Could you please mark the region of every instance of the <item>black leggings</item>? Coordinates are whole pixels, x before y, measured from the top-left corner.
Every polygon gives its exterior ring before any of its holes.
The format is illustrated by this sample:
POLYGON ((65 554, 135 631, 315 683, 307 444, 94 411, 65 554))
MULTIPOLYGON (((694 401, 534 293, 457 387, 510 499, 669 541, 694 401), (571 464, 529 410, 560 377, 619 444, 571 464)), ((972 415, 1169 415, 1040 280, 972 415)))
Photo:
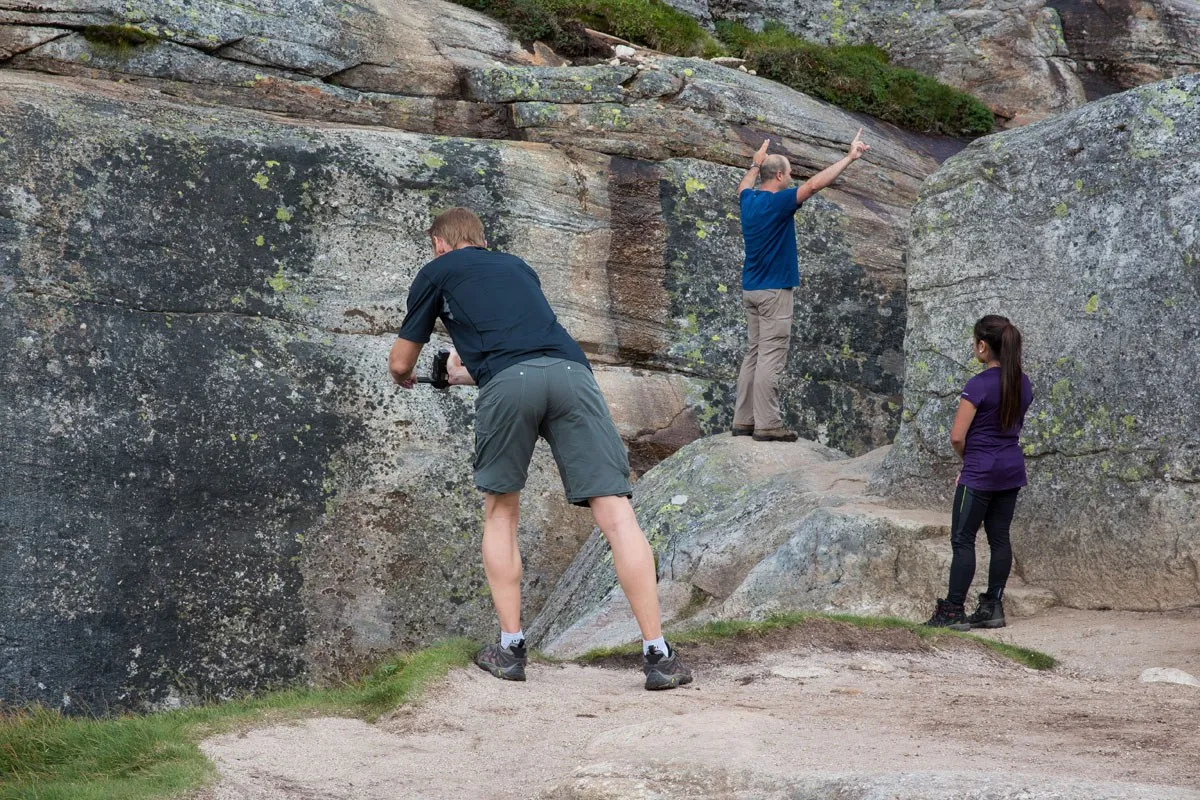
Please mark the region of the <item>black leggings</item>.
POLYGON ((984 525, 991 552, 988 582, 988 595, 997 598, 1001 597, 1011 570, 1012 554, 1010 539, 1010 526, 1014 513, 1019 489, 991 492, 975 490, 961 485, 956 490, 952 514, 951 539, 953 553, 947 598, 948 603, 959 605, 964 604, 976 570, 975 542, 980 523, 984 525))

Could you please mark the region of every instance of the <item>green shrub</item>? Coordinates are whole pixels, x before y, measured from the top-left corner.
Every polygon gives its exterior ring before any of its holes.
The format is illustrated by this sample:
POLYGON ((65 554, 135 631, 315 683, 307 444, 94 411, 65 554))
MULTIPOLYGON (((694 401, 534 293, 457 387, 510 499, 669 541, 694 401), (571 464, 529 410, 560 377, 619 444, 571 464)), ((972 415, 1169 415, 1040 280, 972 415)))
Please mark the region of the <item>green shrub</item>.
POLYGON ((791 34, 778 24, 770 24, 760 33, 751 32, 742 25, 719 22, 718 31, 721 38, 759 74, 847 110, 865 113, 912 131, 953 135, 983 135, 993 130, 994 118, 990 110, 974 97, 912 70, 891 66, 886 52, 872 45, 823 46, 807 42, 791 34))

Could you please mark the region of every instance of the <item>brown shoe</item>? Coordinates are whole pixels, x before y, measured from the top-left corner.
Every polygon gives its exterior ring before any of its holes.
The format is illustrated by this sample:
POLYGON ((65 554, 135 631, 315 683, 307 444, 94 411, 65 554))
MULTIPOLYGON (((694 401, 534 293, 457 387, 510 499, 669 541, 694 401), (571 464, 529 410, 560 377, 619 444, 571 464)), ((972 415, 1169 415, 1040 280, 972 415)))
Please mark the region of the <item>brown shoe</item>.
POLYGON ((752 436, 754 433, 754 426, 748 426, 734 425, 732 428, 732 436, 752 436))
POLYGON ((756 429, 753 433, 753 440, 758 441, 783 442, 794 442, 798 440, 799 436, 796 432, 781 427, 770 429, 756 429))

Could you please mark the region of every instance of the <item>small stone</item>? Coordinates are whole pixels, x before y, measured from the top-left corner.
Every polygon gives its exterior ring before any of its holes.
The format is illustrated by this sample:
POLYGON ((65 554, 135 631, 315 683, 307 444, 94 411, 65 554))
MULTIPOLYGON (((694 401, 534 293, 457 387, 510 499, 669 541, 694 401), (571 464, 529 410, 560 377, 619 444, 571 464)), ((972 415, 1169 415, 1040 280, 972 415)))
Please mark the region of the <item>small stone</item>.
POLYGON ((1200 688, 1200 680, 1186 671, 1173 668, 1148 668, 1141 673, 1139 680, 1146 683, 1164 682, 1191 686, 1200 688))
POLYGON ((794 665, 781 665, 771 669, 772 674, 783 678, 796 680, 820 678, 832 674, 830 670, 823 668, 814 666, 794 665))
POLYGON ((688 495, 684 494, 680 494, 678 495, 674 495, 671 500, 671 504, 677 506, 682 506, 687 503, 688 499, 688 495))
POLYGON ((619 58, 633 58, 636 54, 636 50, 630 46, 617 44, 614 48, 615 55, 619 58))

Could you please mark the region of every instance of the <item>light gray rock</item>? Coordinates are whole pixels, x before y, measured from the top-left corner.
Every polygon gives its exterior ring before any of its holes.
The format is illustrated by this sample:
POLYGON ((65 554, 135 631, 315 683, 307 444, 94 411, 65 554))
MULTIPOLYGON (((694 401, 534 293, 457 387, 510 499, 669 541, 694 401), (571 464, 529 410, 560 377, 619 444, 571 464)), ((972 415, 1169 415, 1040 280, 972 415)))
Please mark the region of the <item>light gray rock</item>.
POLYGON ((1200 76, 1189 76, 1128 91, 1040 124, 980 140, 928 179, 914 215, 909 260, 909 316, 906 340, 905 421, 874 490, 919 504, 944 499, 957 463, 947 438, 960 386, 977 367, 970 363, 970 326, 983 313, 1007 314, 1024 331, 1026 366, 1036 393, 1022 437, 1029 464, 1030 484, 1019 500, 1013 539, 1025 579, 1052 590, 1067 605, 1090 608, 1160 609, 1200 604, 1200 524, 1197 520, 1200 440, 1194 423, 1200 351, 1184 345, 1200 335, 1200 134, 1195 124, 1200 108, 1200 76))
POLYGON ((1196 687, 1200 687, 1200 679, 1182 670, 1171 668, 1148 668, 1140 674, 1139 681, 1146 683, 1169 683, 1196 687))
MULTIPOLYGON (((810 441, 768 445, 726 435, 706 438, 688 445, 644 476, 635 489, 635 508, 657 557, 660 596, 667 625, 678 628, 711 620, 757 618, 788 611, 832 611, 923 618, 929 615, 936 597, 944 595, 950 558, 948 505, 940 512, 892 507, 865 492, 866 484, 884 456, 886 447, 853 460, 810 441)), ((636 639, 638 631, 616 579, 610 552, 595 532, 527 630, 536 645, 552 655, 567 656, 636 639)), ((1017 617, 1054 604, 1053 595, 1025 585, 1014 575, 1005 610, 1017 617)), ((987 576, 987 546, 980 539, 978 576, 987 576)))

